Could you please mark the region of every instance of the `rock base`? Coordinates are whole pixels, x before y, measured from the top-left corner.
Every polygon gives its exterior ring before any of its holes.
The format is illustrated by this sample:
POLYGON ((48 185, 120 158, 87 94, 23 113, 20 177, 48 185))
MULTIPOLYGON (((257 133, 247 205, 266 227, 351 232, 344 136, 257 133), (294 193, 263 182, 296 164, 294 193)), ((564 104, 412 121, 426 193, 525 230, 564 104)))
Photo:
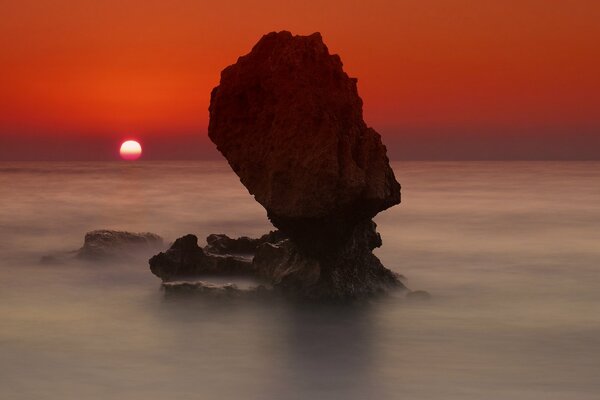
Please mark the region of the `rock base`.
POLYGON ((172 282, 163 282, 162 287, 166 296, 173 297, 201 295, 206 297, 217 298, 256 298, 265 297, 273 293, 273 289, 263 285, 259 285, 245 288, 242 288, 233 283, 218 284, 205 281, 174 281, 172 282))
MULTIPOLYGON (((288 297, 318 300, 345 300, 358 299, 384 293, 392 289, 406 289, 399 275, 384 267, 372 251, 381 245, 381 240, 375 229, 375 223, 369 220, 357 225, 347 240, 330 247, 328 251, 315 254, 305 251, 293 241, 278 231, 272 232, 258 239, 243 238, 233 239, 225 235, 210 235, 207 240, 208 245, 203 248, 198 247, 196 235, 188 235, 177 239, 170 249, 151 258, 149 262, 151 271, 163 280, 165 290, 171 290, 203 292, 217 292, 216 287, 197 283, 194 278, 210 276, 252 276, 274 291, 288 297), (180 281, 176 284, 171 282, 180 281)), ((220 287, 218 291, 226 292, 232 288, 220 287)))
POLYGON ((375 229, 376 225, 371 220, 356 226, 351 235, 345 242, 329 249, 329 251, 316 254, 305 251, 292 240, 287 239, 274 243, 266 243, 258 247, 253 263, 258 276, 269 281, 276 288, 288 295, 312 299, 336 299, 340 300, 361 298, 383 293, 391 289, 405 289, 399 275, 384 267, 376 256, 372 253, 373 249, 381 245, 381 240, 375 229))

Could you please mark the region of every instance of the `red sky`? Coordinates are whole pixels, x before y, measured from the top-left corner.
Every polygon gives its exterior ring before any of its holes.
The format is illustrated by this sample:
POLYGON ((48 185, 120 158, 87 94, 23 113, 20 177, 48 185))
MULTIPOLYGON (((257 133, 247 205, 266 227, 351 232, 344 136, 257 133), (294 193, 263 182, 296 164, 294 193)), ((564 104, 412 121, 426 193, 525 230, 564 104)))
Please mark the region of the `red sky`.
POLYGON ((216 157, 206 134, 210 90, 217 85, 220 71, 250 49, 265 32, 284 29, 300 35, 320 31, 331 52, 340 54, 349 75, 359 78, 359 91, 365 103, 365 119, 382 134, 392 159, 600 159, 600 1, 594 0, 427 0, 395 0, 290 2, 269 0, 204 2, 196 0, 153 1, 111 0, 0 1, 0 160, 29 159, 116 159, 120 139, 140 138, 147 159, 164 159, 216 157))

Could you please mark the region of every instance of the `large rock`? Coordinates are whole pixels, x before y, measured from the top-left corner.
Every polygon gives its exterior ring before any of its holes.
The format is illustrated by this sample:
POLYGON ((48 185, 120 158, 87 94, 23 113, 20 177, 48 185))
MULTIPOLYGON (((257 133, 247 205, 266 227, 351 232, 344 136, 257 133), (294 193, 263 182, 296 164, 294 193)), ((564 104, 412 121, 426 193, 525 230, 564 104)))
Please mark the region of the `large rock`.
MULTIPOLYGON (((371 219, 378 213, 400 202, 400 186, 395 178, 379 134, 364 123, 362 113, 362 101, 358 95, 356 81, 344 72, 339 56, 330 54, 319 33, 308 36, 294 36, 288 32, 266 34, 248 54, 222 71, 220 85, 211 93, 209 135, 248 190, 267 211, 267 215, 280 232, 255 240, 244 238, 236 240, 216 235, 209 236, 209 244, 204 251, 196 245, 184 251, 172 248, 158 261, 170 271, 180 270, 182 264, 185 270, 201 271, 212 265, 208 260, 212 253, 224 254, 231 248, 252 255, 252 272, 272 286, 276 292, 312 299, 340 299, 361 298, 394 287, 404 288, 397 275, 383 266, 371 250, 381 245, 381 239, 371 219)), ((158 264, 155 257, 150 264, 158 264)))
POLYGON ((240 57, 237 63, 222 71, 220 85, 211 92, 209 136, 226 158, 247 189, 266 210, 273 224, 290 236, 307 251, 320 251, 320 243, 347 239, 354 226, 372 218, 379 212, 400 202, 400 187, 390 167, 380 135, 364 123, 362 113, 362 101, 358 95, 356 81, 343 71, 340 57, 329 53, 318 32, 309 36, 296 36, 286 31, 266 34, 246 56, 240 57))

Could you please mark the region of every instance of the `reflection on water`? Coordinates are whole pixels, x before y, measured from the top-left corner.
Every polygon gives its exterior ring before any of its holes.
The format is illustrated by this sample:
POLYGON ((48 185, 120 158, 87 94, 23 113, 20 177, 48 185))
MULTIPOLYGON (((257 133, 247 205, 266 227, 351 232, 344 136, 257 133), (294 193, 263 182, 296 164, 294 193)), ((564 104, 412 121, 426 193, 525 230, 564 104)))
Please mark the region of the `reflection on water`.
POLYGON ((403 204, 376 217, 385 245, 376 251, 385 264, 409 277, 408 286, 433 292, 430 302, 412 302, 393 296, 358 306, 323 306, 247 300, 211 301, 194 298, 164 297, 143 256, 121 264, 39 265, 40 255, 80 247, 85 231, 101 228, 156 232, 171 240, 184 233, 196 233, 201 237, 212 232, 256 236, 270 230, 264 210, 253 201, 224 163, 0 163, 0 399, 340 399, 597 399, 600 395, 600 231, 600 163, 402 163, 394 165, 403 187, 403 204))

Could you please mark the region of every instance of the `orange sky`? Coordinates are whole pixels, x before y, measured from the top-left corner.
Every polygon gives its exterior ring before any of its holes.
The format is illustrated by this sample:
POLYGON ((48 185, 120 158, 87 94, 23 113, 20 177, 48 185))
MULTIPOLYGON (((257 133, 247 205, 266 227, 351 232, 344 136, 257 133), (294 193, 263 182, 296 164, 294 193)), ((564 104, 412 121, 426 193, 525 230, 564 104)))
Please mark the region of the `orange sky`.
POLYGON ((72 158, 111 159, 113 142, 130 135, 146 142, 145 151, 156 158, 200 158, 214 151, 205 139, 210 91, 218 82, 220 71, 243 54, 266 32, 285 29, 300 35, 320 31, 331 51, 340 54, 349 74, 358 78, 367 122, 382 134, 393 158, 514 158, 595 158, 590 148, 600 144, 600 0, 481 0, 333 1, 291 2, 267 0, 206 2, 197 0, 152 1, 110 0, 0 1, 0 158, 72 158))

